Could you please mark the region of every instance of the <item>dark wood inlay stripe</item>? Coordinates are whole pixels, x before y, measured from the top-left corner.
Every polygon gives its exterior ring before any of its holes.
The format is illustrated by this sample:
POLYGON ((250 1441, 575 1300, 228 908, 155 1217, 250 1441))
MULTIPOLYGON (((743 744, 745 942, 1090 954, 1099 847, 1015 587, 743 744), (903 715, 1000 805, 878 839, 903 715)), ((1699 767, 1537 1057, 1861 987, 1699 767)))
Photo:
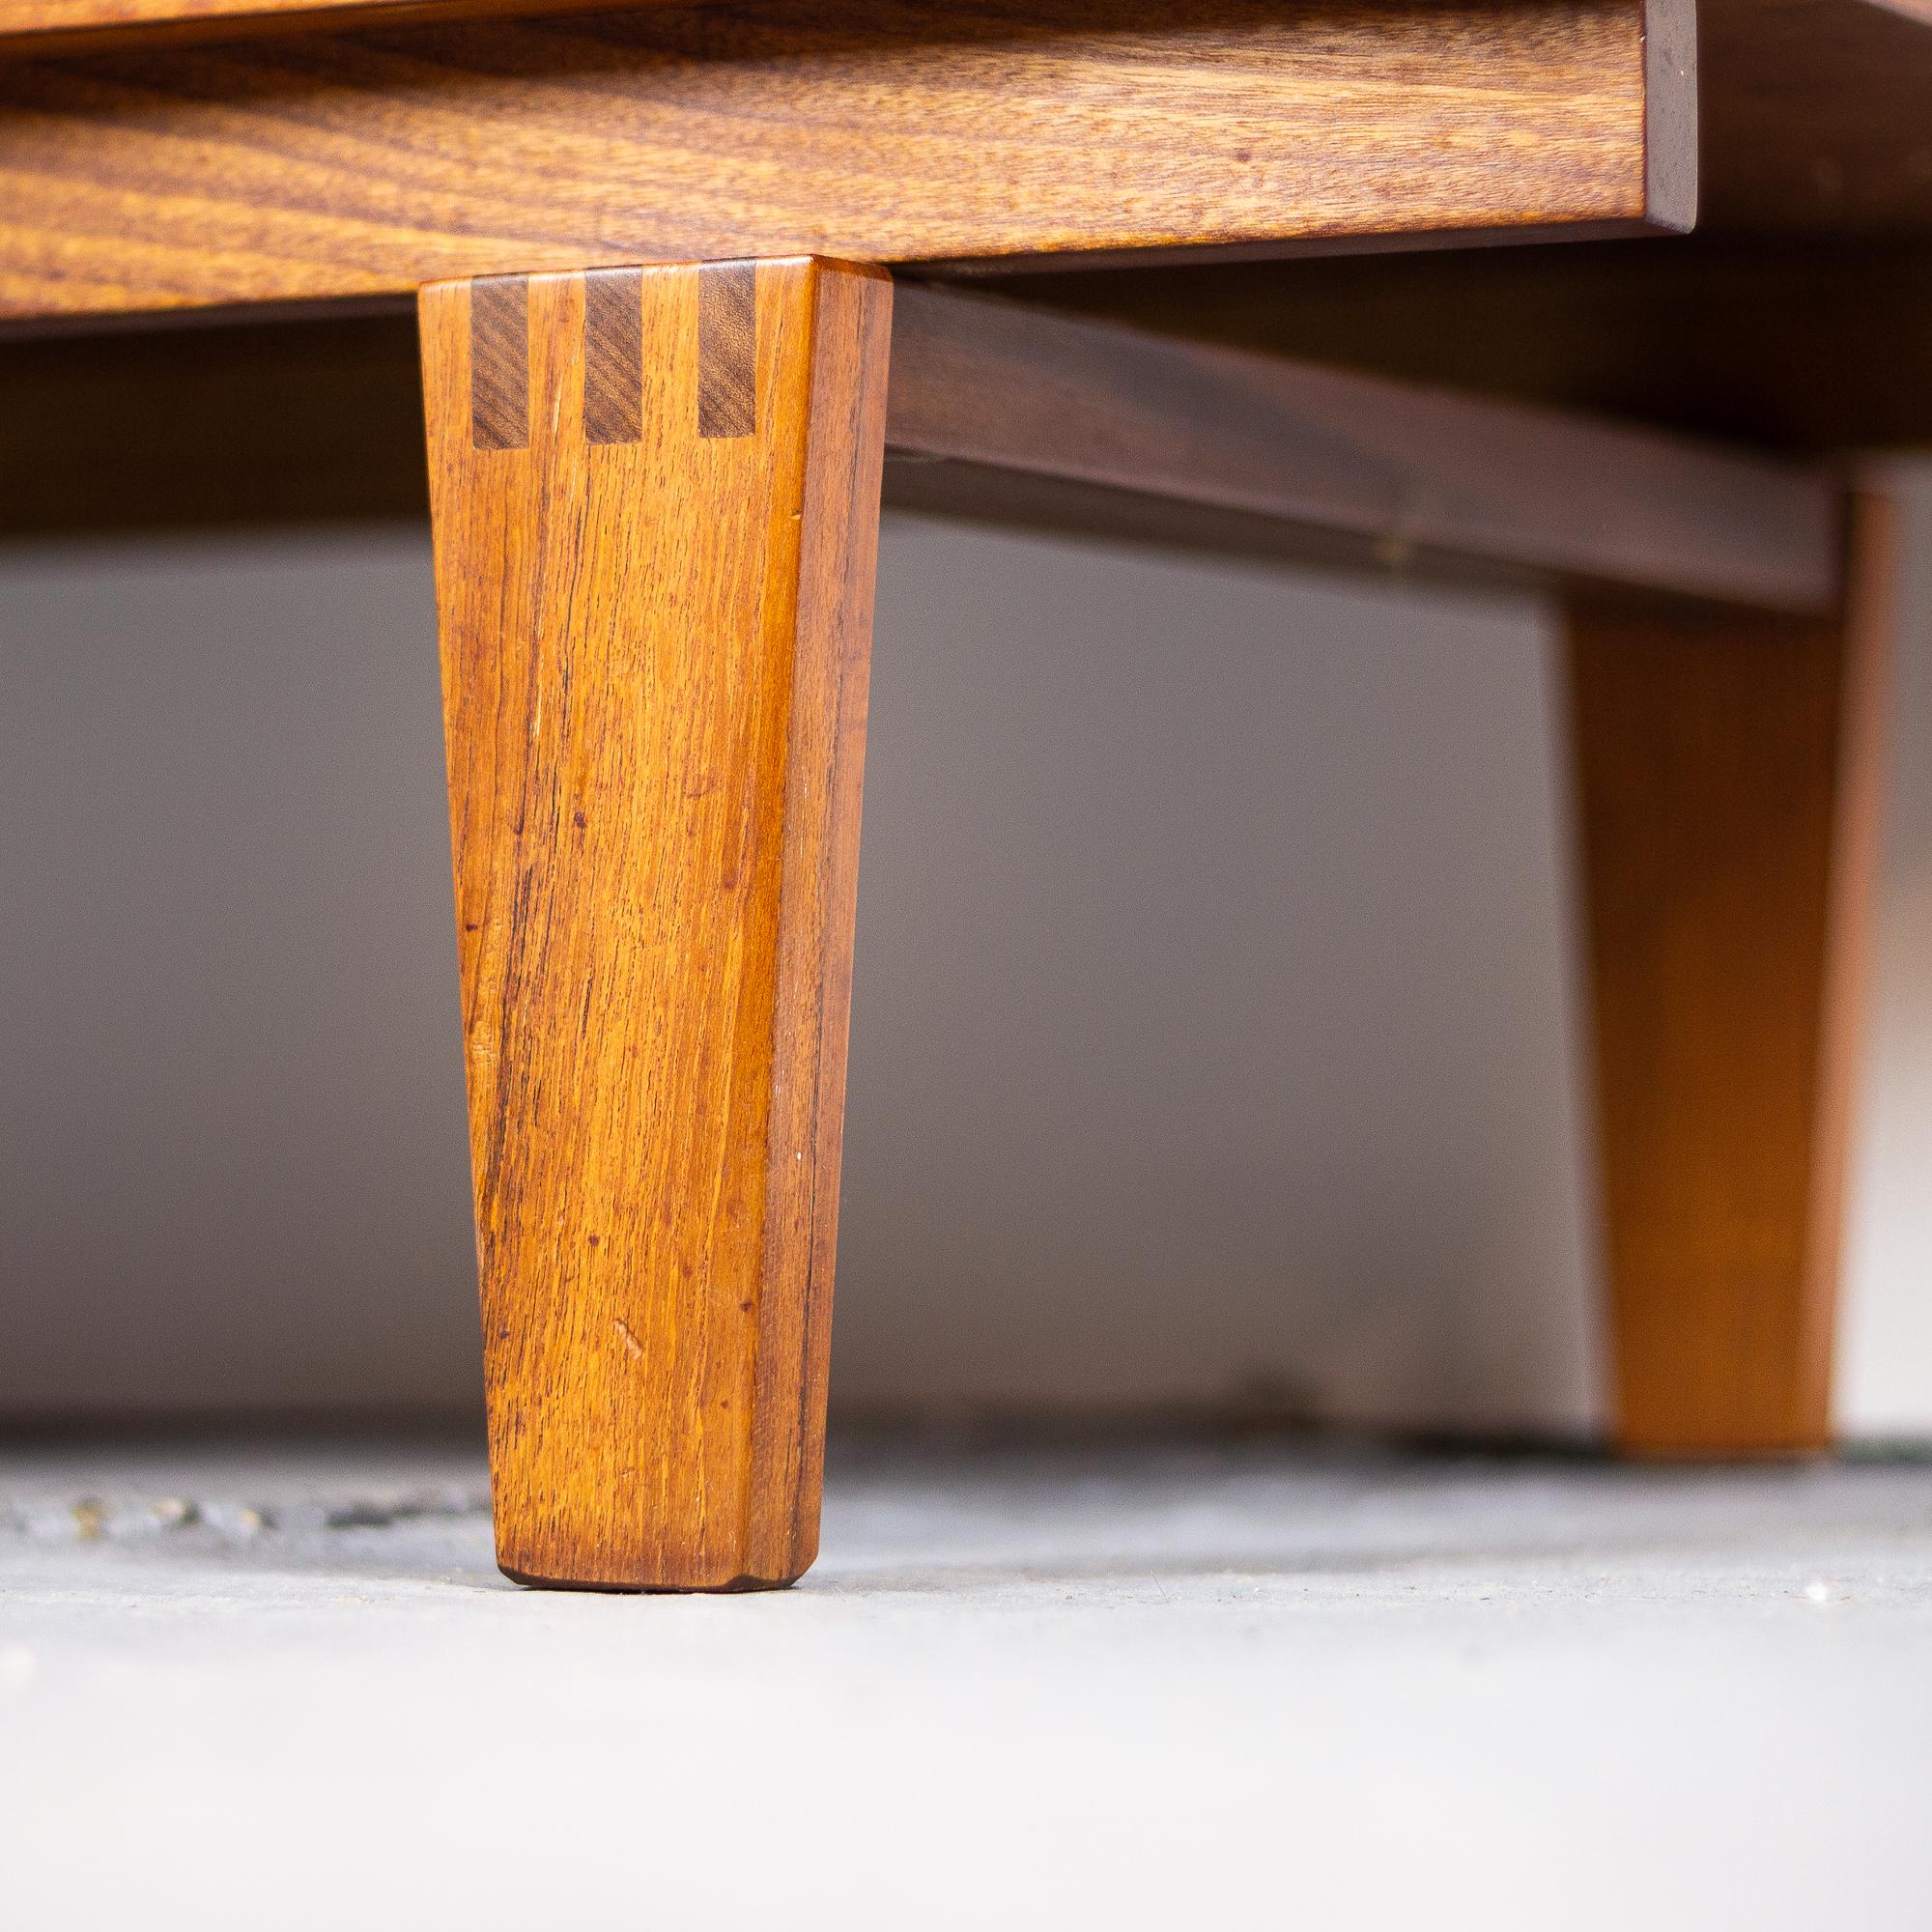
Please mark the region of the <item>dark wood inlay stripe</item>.
POLYGON ((480 278, 470 285, 471 366, 470 370, 472 443, 478 449, 520 449, 527 447, 529 412, 528 337, 528 279, 523 276, 480 278))
POLYGON ((755 266, 750 263, 704 264, 698 277, 698 426, 701 439, 743 438, 755 433, 756 400, 755 266))
POLYGON ((640 440, 642 387, 641 272, 637 268, 593 270, 584 274, 585 323, 583 418, 586 440, 598 444, 633 443, 640 440))

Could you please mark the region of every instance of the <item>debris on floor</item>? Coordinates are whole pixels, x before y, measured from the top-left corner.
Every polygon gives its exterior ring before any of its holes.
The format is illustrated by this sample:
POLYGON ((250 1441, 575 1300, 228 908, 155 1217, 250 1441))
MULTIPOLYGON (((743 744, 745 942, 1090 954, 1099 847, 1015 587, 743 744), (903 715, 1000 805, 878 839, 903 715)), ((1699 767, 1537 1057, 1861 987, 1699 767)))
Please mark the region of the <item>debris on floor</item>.
POLYGON ((1650 1928, 1917 1928, 1932 1874, 1932 1463, 1906 1461, 1722 1468, 1617 1467, 1578 1458, 1425 1453, 1300 1439, 1003 1444, 904 1437, 834 1444, 820 1563, 794 1591, 723 1599, 521 1591, 494 1571, 481 1455, 466 1442, 13 1445, 0 1450, 0 1911, 21 1928, 495 1927, 595 1918, 726 1928, 1170 1927, 1230 1918, 1342 1926, 1650 1928))

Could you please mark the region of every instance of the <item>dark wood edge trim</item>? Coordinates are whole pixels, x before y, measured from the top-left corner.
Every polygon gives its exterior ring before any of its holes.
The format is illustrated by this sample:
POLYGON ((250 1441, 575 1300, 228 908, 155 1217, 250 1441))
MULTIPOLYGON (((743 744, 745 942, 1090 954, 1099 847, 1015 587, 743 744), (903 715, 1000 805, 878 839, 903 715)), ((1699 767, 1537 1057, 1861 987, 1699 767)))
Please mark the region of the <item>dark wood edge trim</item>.
POLYGON ((1697 79, 1697 25, 1695 0, 1644 0, 1645 201, 1650 222, 1666 231, 1689 232, 1696 222, 1699 200, 1699 120, 1697 79))
POLYGON ((1679 234, 1684 224, 1636 216, 1502 227, 1391 230, 1376 234, 1321 235, 1225 242, 936 259, 895 265, 899 272, 934 278, 972 280, 1073 270, 1217 265, 1258 261, 1315 259, 1355 255, 1421 253, 1581 242, 1629 240, 1679 234))

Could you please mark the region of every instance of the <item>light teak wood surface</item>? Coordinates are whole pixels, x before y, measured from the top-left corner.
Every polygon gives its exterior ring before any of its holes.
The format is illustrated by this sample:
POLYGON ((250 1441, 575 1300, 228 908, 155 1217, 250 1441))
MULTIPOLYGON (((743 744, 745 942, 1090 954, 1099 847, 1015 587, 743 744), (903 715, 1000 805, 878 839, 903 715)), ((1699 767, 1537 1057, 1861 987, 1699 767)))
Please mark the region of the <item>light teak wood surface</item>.
POLYGON ((524 1580, 616 1588, 738 1588, 787 1582, 812 1560, 816 1532, 891 286, 879 272, 803 259, 492 280, 425 289, 421 316, 495 1501, 502 1567, 524 1580))
POLYGON ((1634 1452, 1744 1454, 1823 1447, 1831 1434, 1830 1385, 1848 1132, 1877 847, 1884 669, 1892 619, 1896 512, 1882 495, 1855 499, 1847 603, 1839 619, 1784 620, 1747 611, 1636 612, 1581 604, 1570 612, 1570 661, 1592 991, 1600 1171, 1611 1308, 1618 1439, 1634 1452))
POLYGON ((1204 245, 1272 249, 1487 233, 1595 234, 1688 225, 1695 188, 1687 0, 1341 0, 1319 8, 1261 0, 1161 0, 1124 23, 1111 0, 744 0, 746 4, 308 35, 0 62, 0 317, 44 319, 180 307, 408 295, 426 280, 539 270, 806 252, 880 262, 1108 254, 1204 245))

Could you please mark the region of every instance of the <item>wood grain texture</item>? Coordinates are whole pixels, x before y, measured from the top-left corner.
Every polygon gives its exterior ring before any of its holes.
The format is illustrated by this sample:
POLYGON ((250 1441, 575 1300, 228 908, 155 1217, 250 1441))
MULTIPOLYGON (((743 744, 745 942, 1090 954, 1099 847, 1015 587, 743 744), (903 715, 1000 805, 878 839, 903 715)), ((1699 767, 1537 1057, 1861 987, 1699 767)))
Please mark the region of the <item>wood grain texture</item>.
MULTIPOLYGON (((527 446, 529 431, 528 278, 507 275, 478 284, 472 291, 470 309, 470 415, 472 443, 477 449, 517 450, 527 446)), ((595 360, 586 355, 586 369, 595 360)))
POLYGON ((639 439, 592 443, 584 433, 586 302, 581 275, 530 276, 528 448, 478 447, 471 411, 479 291, 458 283, 424 290, 421 312, 495 1503, 501 1565, 519 1579, 590 1587, 733 1589, 790 1581, 815 1550, 891 283, 877 272, 793 259, 757 266, 755 328, 758 420, 745 436, 701 436, 699 305, 709 268, 652 269, 625 279, 640 300, 639 439))
MULTIPOLYGON (((1694 203, 1694 184, 1669 179, 1673 158, 1695 156, 1694 130, 1666 124, 1692 100, 1689 88, 1662 84, 1683 73, 1694 41, 1700 41, 1704 223, 1721 230, 1883 233, 1932 227, 1932 169, 1926 162, 1924 103, 1932 90, 1932 10, 1920 0, 1699 0, 1694 24, 1689 4, 1652 10, 1644 43, 1657 109, 1648 153, 1653 203, 1683 218, 1694 203)), ((281 35, 302 26, 339 30, 582 11, 584 0, 0 0, 0 53, 72 51, 153 41, 281 35)), ((708 0, 629 0, 634 9, 706 5, 708 0)), ((1115 11, 1114 24, 1128 28, 1147 16, 1115 11)))
MULTIPOLYGON (((592 443, 628 443, 639 440, 642 433, 642 367, 643 363, 641 270, 634 269, 593 270, 585 274, 583 421, 586 440, 592 443)), ((699 281, 700 322, 705 292, 720 274, 729 272, 723 265, 699 281)), ((708 376, 708 363, 700 327, 699 366, 700 390, 708 376)), ((496 283, 477 284, 472 293, 472 317, 485 290, 496 283)))
POLYGON ((1686 139, 1687 90, 1659 102, 1645 86, 1644 0, 1170 0, 1124 15, 1114 0, 746 0, 741 4, 0 61, 0 316, 40 318, 409 293, 426 279, 802 251, 878 261, 1132 251, 1188 245, 1331 246, 1356 239, 1683 226, 1690 210, 1653 202, 1660 138, 1686 139))
POLYGON ((1892 618, 1894 511, 1881 496, 1856 499, 1848 603, 1840 620, 1779 621, 1741 612, 1669 616, 1576 606, 1570 615, 1570 660, 1595 1051, 1599 1151, 1620 1442, 1632 1452, 1745 1455, 1820 1448, 1829 1439, 1831 1360, 1842 1229, 1842 1189, 1877 843, 1883 674, 1892 618))
POLYGON ((701 280, 698 298, 699 380, 698 396, 698 434, 705 438, 729 438, 752 434, 756 411, 755 307, 753 272, 748 265, 721 265, 701 280))
POLYGON ((1825 471, 1685 439, 1159 337, 989 298, 908 285, 896 301, 889 448, 918 461, 890 467, 891 500, 920 508, 1199 546, 1238 548, 1426 576, 1476 576, 1528 582, 1580 582, 1803 611, 1835 611, 1840 593, 1840 486, 1825 471))

